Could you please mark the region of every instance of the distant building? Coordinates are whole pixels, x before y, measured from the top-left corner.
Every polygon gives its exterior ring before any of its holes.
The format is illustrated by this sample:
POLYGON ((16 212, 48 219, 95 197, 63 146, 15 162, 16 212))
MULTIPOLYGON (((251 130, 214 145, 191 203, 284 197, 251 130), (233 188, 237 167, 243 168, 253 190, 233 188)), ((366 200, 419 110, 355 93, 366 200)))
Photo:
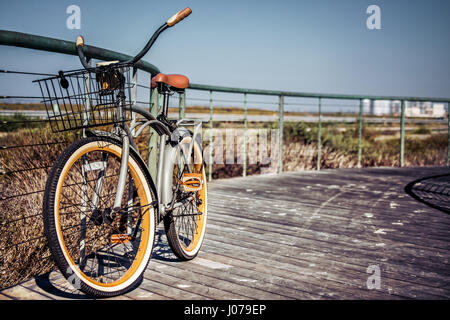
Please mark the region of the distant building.
MULTIPOLYGON (((415 102, 405 101, 405 117, 422 117, 439 118, 443 118, 447 117, 447 111, 444 103, 420 102, 415 102)), ((391 115, 395 116, 401 114, 401 101, 377 100, 373 101, 373 100, 364 99, 363 102, 364 110, 366 114, 375 115, 391 115)))
POLYGON ((406 117, 423 117, 442 118, 447 117, 447 113, 444 106, 444 103, 419 102, 418 102, 410 102, 406 104, 405 113, 406 117))

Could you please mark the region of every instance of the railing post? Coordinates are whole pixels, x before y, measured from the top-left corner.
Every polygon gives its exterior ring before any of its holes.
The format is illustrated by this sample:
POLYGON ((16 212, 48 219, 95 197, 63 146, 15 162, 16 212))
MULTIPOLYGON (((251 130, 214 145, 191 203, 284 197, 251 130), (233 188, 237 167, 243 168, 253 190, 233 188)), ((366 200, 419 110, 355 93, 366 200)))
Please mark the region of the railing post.
POLYGON ((404 161, 405 141, 405 100, 402 100, 401 103, 401 115, 400 142, 400 167, 403 167, 404 165, 404 161))
POLYGON ((248 94, 244 93, 244 136, 243 155, 243 177, 247 176, 246 175, 247 165, 247 131, 248 127, 247 118, 247 95, 248 94))
POLYGON ((449 166, 450 164, 450 102, 447 102, 447 108, 448 126, 448 138, 447 153, 446 162, 446 166, 449 166))
POLYGON ((317 170, 320 170, 321 168, 321 147, 322 141, 321 143, 322 129, 322 98, 319 97, 318 104, 318 146, 317 165, 317 170))
MULTIPOLYGON (((84 101, 85 105, 85 111, 83 114, 83 126, 84 126, 88 125, 89 121, 89 112, 91 107, 91 103, 89 94, 86 94, 85 97, 84 101)), ((84 78, 85 93, 86 92, 91 92, 91 77, 90 72, 87 72, 84 78)), ((86 128, 83 128, 82 133, 83 138, 87 138, 86 132, 86 128)), ((88 57, 86 62, 90 67, 91 65, 92 59, 88 57)))
POLYGON ((212 155, 213 149, 212 141, 213 141, 212 137, 213 123, 213 107, 212 90, 210 90, 209 109, 210 113, 209 124, 210 131, 209 138, 209 151, 208 178, 208 182, 212 180, 212 165, 213 159, 212 155))
MULTIPOLYGON (((148 161, 148 166, 151 176, 156 183, 157 167, 157 143, 158 134, 151 128, 149 128, 149 138, 148 161)), ((156 87, 155 89, 150 89, 150 113, 156 117, 158 113, 159 101, 159 95, 156 87)))
POLYGON ((361 98, 359 101, 359 112, 358 131, 358 160, 357 167, 360 168, 361 168, 362 156, 362 139, 363 119, 363 101, 361 98))
POLYGON ((185 103, 186 91, 185 91, 179 95, 179 119, 181 119, 185 118, 185 114, 186 108, 185 103))
POLYGON ((278 173, 282 173, 283 169, 282 167, 283 163, 283 139, 284 119, 284 98, 281 94, 279 97, 279 121, 278 125, 279 129, 278 136, 278 173))
MULTIPOLYGON (((131 93, 131 104, 133 107, 136 103, 137 99, 137 83, 138 69, 135 67, 133 67, 131 83, 132 84, 131 93)), ((136 121, 136 115, 133 111, 131 114, 131 122, 130 126, 133 125, 136 121)), ((132 133, 134 136, 134 133, 135 135, 134 128, 132 133)))

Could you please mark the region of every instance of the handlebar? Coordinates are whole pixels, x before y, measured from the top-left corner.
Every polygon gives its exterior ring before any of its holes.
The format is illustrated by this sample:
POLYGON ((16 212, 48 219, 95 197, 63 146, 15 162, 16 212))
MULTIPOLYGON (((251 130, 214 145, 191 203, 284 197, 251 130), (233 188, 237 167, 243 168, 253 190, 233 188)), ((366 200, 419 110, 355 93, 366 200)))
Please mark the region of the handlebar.
MULTIPOLYGON (((161 26, 157 29, 144 47, 136 56, 129 60, 124 63, 133 64, 137 63, 147 53, 158 37, 163 31, 173 26, 185 18, 193 12, 189 7, 184 8, 186 9, 181 10, 171 17, 161 26)), ((85 56, 83 51, 84 43, 84 39, 81 35, 76 38, 76 46, 78 55, 82 64, 85 69, 89 69, 90 65, 88 64, 85 56)))
POLYGON ((184 8, 186 9, 181 10, 171 17, 166 21, 166 24, 170 27, 176 24, 192 13, 192 10, 188 7, 184 8))
POLYGON ((78 55, 83 66, 86 69, 90 68, 90 65, 89 65, 82 49, 83 49, 84 45, 84 40, 83 36, 79 35, 76 40, 76 46, 78 55))

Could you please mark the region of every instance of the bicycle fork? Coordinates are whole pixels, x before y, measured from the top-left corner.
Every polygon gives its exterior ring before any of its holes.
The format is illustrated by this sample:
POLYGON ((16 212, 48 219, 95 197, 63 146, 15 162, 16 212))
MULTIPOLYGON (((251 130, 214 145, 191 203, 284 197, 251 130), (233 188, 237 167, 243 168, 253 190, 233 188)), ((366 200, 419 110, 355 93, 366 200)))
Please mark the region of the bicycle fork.
POLYGON ((128 166, 130 147, 130 138, 127 133, 122 130, 121 129, 122 147, 122 151, 120 168, 118 181, 116 194, 114 202, 113 209, 116 213, 120 210, 125 188, 127 178, 128 166))
MULTIPOLYGON (((130 141, 129 130, 125 129, 127 123, 122 123, 122 126, 118 126, 119 134, 121 138, 122 144, 122 151, 120 168, 117 189, 113 207, 113 212, 118 212, 120 209, 125 189, 126 182, 128 169, 128 165, 130 149, 130 141)), ((118 97, 119 103, 117 104, 116 115, 119 120, 124 118, 123 109, 125 96, 124 91, 124 87, 123 84, 119 93, 118 92, 118 97)), ((131 184, 131 180, 129 183, 131 184)))

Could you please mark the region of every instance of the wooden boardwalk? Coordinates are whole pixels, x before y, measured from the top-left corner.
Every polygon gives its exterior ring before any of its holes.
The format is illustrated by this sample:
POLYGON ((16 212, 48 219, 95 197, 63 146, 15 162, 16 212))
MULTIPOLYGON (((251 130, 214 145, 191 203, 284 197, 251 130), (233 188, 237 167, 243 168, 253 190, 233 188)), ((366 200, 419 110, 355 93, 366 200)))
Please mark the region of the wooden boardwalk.
MULTIPOLYGON (((209 220, 205 243, 197 258, 189 262, 179 262, 171 253, 161 229, 158 233, 158 242, 143 281, 135 290, 114 299, 396 299, 450 299, 450 168, 374 168, 370 169, 339 169, 237 178, 214 181, 209 188, 209 220)), ((26 281, 17 286, 0 291, 0 299, 82 299, 88 297, 70 288, 58 272, 54 271, 26 281)))

